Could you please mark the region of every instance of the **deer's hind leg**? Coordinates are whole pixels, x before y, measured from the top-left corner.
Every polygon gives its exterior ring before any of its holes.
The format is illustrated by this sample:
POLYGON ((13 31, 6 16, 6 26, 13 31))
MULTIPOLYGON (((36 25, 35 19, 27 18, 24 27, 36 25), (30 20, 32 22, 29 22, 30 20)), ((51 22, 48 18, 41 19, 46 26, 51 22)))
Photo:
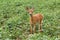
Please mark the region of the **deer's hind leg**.
POLYGON ((40 20, 40 24, 39 28, 40 32, 43 32, 42 27, 42 20, 40 20))

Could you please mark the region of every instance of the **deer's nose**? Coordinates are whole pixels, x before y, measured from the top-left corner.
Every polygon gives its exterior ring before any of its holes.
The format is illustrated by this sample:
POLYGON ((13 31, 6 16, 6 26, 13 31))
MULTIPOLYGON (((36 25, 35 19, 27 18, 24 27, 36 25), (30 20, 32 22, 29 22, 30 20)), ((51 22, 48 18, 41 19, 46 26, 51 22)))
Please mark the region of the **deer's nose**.
POLYGON ((31 16, 32 16, 32 14, 28 14, 31 16))

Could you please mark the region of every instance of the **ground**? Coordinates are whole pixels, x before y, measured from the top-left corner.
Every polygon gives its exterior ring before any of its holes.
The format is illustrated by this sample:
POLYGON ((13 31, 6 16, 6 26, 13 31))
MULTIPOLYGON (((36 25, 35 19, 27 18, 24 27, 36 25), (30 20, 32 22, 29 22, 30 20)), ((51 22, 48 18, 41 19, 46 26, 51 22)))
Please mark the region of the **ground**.
MULTIPOLYGON (((60 0, 0 0, 0 39, 3 40, 13 40, 17 39, 22 40, 60 40, 60 0), (44 17, 43 22, 43 27, 42 25, 43 32, 41 33, 37 30, 39 29, 36 29, 36 33, 32 34, 31 35, 29 29, 30 31, 30 21, 29 23, 30 17, 28 13, 25 8, 28 6, 31 7, 34 7, 34 14, 40 13, 43 14, 44 17)), ((39 23, 36 27, 38 28, 39 23)))

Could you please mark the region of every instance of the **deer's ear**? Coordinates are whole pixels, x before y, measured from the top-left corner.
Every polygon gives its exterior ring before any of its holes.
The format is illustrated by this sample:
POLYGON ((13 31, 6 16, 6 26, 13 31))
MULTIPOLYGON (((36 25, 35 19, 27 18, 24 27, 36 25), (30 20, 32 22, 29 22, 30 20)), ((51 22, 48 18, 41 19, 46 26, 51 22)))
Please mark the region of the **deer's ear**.
POLYGON ((26 7, 26 10, 29 10, 29 7, 26 7))
POLYGON ((31 11, 34 11, 34 7, 30 8, 33 10, 31 11))
POLYGON ((31 8, 34 9, 34 7, 31 8))
POLYGON ((31 8, 34 10, 34 7, 31 8))

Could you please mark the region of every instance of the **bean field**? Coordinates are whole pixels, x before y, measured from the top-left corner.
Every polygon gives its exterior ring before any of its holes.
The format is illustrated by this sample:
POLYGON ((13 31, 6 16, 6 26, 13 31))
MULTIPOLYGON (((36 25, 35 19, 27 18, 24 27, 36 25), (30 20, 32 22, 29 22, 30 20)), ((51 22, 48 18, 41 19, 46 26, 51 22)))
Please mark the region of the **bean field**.
POLYGON ((60 0, 0 0, 0 40, 60 40, 60 0), (39 13, 43 14, 44 18, 43 20, 43 24, 42 27, 43 31, 41 34, 38 30, 38 26, 39 24, 36 25, 36 33, 32 34, 30 34, 30 24, 29 19, 30 21, 30 16, 28 12, 27 13, 26 8, 27 6, 32 7, 34 7, 34 12, 32 13, 36 14, 39 13))

